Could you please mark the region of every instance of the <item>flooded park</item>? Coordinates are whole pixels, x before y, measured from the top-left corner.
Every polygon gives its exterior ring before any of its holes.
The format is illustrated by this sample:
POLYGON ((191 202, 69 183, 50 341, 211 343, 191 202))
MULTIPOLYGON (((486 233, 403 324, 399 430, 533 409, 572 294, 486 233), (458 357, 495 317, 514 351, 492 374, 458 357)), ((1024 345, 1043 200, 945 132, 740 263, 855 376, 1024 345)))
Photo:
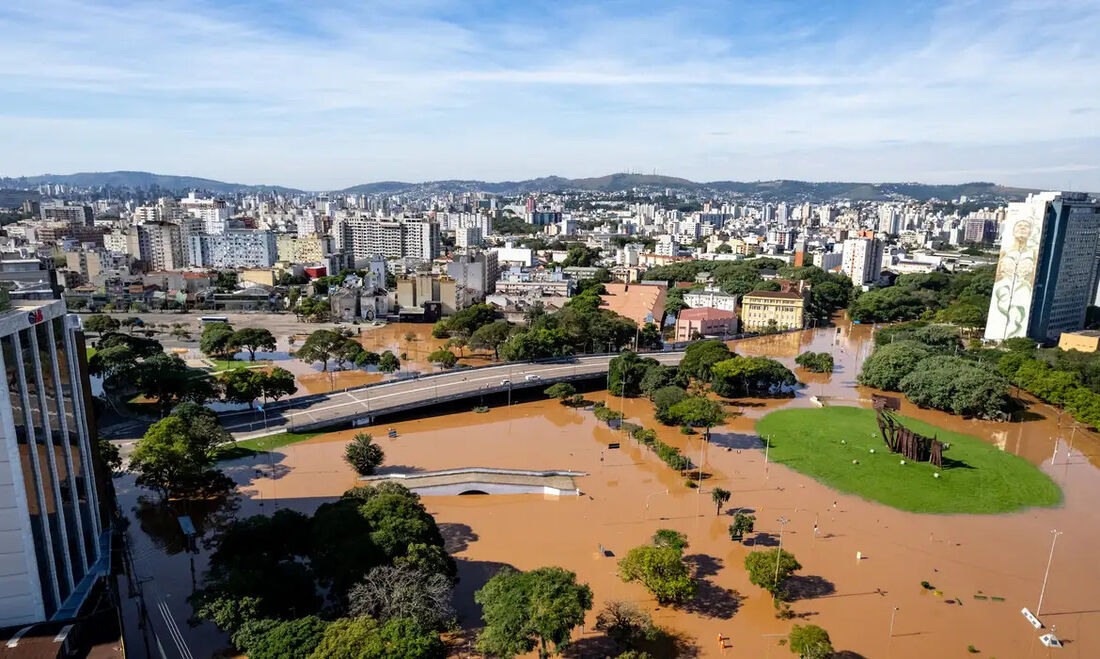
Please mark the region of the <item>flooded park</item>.
MULTIPOLYGON (((743 560, 748 551, 779 546, 795 555, 803 567, 789 584, 795 623, 819 625, 828 631, 841 657, 966 657, 971 646, 985 657, 1100 657, 1100 565, 1093 557, 1100 540, 1100 475, 1096 461, 1100 439, 1051 407, 1035 403, 1014 423, 971 420, 902 403, 900 413, 947 430, 972 435, 1037 466, 1062 488, 1062 504, 995 515, 942 515, 909 513, 836 491, 767 458, 755 424, 779 408, 813 408, 817 405, 870 407, 871 391, 856 385, 860 365, 873 348, 872 327, 846 324, 730 342, 737 354, 771 356, 792 369, 805 384, 793 397, 727 400, 728 423, 713 430, 710 442, 657 422, 649 400, 612 398, 604 390, 584 393, 589 401, 602 401, 688 455, 704 477, 696 489, 626 433, 597 421, 591 411, 561 405, 557 400, 530 400, 483 411, 431 411, 419 418, 382 419, 373 427, 329 433, 220 465, 240 487, 228 501, 187 508, 204 540, 189 554, 180 540, 175 518, 147 502, 130 475, 116 480, 121 507, 131 518, 132 550, 150 597, 181 622, 192 615, 186 600, 205 567, 210 537, 230 519, 288 508, 308 513, 359 483, 342 457, 354 432, 370 431, 386 453, 382 475, 472 467, 583 472, 575 480, 580 496, 551 496, 530 494, 427 496, 422 500, 434 516, 457 562, 460 580, 454 596, 460 624, 467 631, 480 625, 480 611, 472 596, 502 565, 524 570, 555 564, 572 571, 593 589, 595 605, 584 628, 576 630, 566 656, 603 657, 602 633, 594 630, 595 613, 606 600, 633 600, 660 626, 693 642, 698 656, 783 657, 791 654, 782 644, 793 621, 778 619, 769 593, 749 583, 743 560), (616 563, 629 549, 647 542, 658 528, 676 529, 688 537, 685 554, 701 584, 697 599, 680 607, 659 606, 640 584, 620 581, 616 563), (1049 556, 1050 564, 1040 619, 1066 643, 1062 649, 1045 648, 1020 610, 1036 611, 1049 556), (837 365, 833 374, 813 374, 795 368, 794 357, 807 350, 832 352, 837 365), (754 513, 757 526, 745 545, 731 541, 727 529, 735 511, 754 513), (733 493, 718 515, 709 493, 716 486, 733 493), (1052 529, 1061 533, 1051 556, 1052 529)), ((431 338, 428 325, 364 330, 360 339, 368 349, 407 353, 409 363, 420 364, 444 341, 431 338)), ((229 643, 209 622, 179 628, 194 656, 213 656, 229 643)), ((453 645, 454 656, 476 656, 468 633, 453 645)))

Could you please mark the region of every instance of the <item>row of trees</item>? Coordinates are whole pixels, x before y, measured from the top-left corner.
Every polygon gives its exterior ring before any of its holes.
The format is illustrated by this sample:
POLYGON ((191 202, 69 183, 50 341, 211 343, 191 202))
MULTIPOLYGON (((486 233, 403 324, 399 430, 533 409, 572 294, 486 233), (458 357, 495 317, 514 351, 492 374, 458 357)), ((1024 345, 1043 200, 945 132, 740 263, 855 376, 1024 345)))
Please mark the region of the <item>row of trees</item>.
POLYGON ((898 276, 892 286, 870 290, 855 297, 849 307, 849 317, 860 322, 889 322, 916 319, 932 320, 968 328, 981 327, 985 325, 996 268, 989 266, 955 273, 938 272, 898 276))
POLYGON ((1027 339, 1011 339, 1002 345, 1007 350, 1000 358, 997 364, 997 371, 1014 384, 1046 402, 1063 408, 1078 421, 1090 427, 1100 427, 1100 355, 1058 349, 1038 350, 1034 342, 1027 339))
POLYGON ((200 340, 200 350, 206 355, 222 359, 229 359, 238 352, 248 351, 250 361, 255 361, 256 351, 273 352, 276 347, 276 338, 267 328, 249 327, 236 330, 228 323, 216 322, 207 324, 203 328, 200 340))
POLYGON ((323 371, 328 372, 330 361, 334 362, 337 370, 342 370, 348 362, 358 367, 376 365, 383 373, 392 373, 400 368, 400 360, 389 350, 379 353, 368 351, 357 341, 351 338, 350 332, 345 332, 335 329, 323 329, 312 332, 306 340, 294 353, 297 358, 307 363, 321 363, 323 371))

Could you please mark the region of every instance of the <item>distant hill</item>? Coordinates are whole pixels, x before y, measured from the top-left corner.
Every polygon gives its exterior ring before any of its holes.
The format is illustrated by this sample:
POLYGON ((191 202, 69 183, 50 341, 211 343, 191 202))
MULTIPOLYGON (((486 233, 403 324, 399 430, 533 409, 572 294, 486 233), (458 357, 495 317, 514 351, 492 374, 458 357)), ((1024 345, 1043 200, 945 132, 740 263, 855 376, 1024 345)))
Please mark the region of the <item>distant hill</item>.
MULTIPOLYGON (((975 182, 947 185, 933 185, 917 183, 817 182, 786 180, 744 182, 732 181, 697 182, 671 176, 625 173, 614 173, 606 176, 574 179, 557 176, 550 176, 517 181, 488 182, 477 180, 445 180, 422 182, 380 181, 353 186, 336 192, 347 194, 422 194, 478 192, 506 195, 521 195, 542 192, 577 191, 623 192, 637 189, 647 193, 662 192, 666 189, 701 194, 737 194, 759 199, 817 203, 846 200, 854 201, 956 199, 964 195, 975 201, 988 200, 1022 199, 1031 190, 1006 187, 987 182, 975 182)), ((116 171, 6 178, 0 178, 0 188, 23 188, 49 183, 82 187, 139 190, 157 189, 178 193, 195 190, 219 194, 262 191, 273 191, 294 194, 302 191, 277 185, 249 185, 196 177, 166 175, 134 171, 116 171)))
POLYGON ((140 189, 160 188, 167 191, 184 192, 192 190, 199 190, 217 193, 229 193, 253 190, 266 190, 293 193, 300 191, 280 186, 268 185, 247 185, 197 177, 186 176, 164 175, 138 171, 115 171, 113 172, 88 172, 62 175, 52 174, 14 178, 0 178, 0 187, 12 187, 35 186, 45 184, 59 184, 93 188, 140 189))

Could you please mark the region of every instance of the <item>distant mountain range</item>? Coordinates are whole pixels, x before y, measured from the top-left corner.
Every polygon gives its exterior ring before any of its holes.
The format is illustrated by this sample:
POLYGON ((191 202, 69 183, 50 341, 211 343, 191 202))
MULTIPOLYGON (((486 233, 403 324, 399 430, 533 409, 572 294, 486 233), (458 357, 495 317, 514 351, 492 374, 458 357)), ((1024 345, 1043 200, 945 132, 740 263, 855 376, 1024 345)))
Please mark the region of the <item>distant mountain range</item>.
MULTIPOLYGON (((1006 187, 984 181, 949 185, 934 185, 915 183, 812 182, 787 180, 745 182, 729 181, 696 182, 671 176, 619 173, 600 177, 575 179, 553 176, 518 181, 490 182, 474 180, 446 180, 416 183, 395 181, 367 183, 332 192, 353 194, 444 193, 481 192, 508 195, 574 190, 618 192, 641 188, 647 191, 669 189, 694 192, 735 193, 757 198, 793 201, 823 202, 837 200, 868 201, 872 200, 911 199, 923 201, 935 198, 948 200, 966 196, 971 199, 1021 199, 1032 190, 1006 187)), ((62 184, 80 187, 140 190, 158 189, 178 193, 194 190, 218 194, 270 191, 294 194, 304 191, 276 185, 246 185, 196 177, 165 175, 134 171, 116 171, 6 178, 0 178, 0 188, 22 188, 48 184, 62 184)))

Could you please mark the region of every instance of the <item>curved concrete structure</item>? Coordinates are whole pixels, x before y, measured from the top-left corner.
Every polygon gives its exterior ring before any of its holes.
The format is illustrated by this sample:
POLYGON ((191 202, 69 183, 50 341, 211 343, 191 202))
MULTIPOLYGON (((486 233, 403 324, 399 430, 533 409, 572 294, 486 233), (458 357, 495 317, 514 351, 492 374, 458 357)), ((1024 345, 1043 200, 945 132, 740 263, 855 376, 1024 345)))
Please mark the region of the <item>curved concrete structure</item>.
MULTIPOLYGON (((530 363, 514 363, 497 366, 454 370, 407 380, 394 380, 335 393, 305 396, 267 405, 263 411, 247 410, 221 413, 222 424, 239 439, 283 432, 298 432, 341 425, 366 425, 377 415, 404 411, 439 403, 506 392, 515 389, 544 388, 556 382, 591 379, 604 376, 614 355, 583 356, 569 361, 530 363)), ((682 351, 643 354, 665 364, 678 364, 683 355, 682 351)))
POLYGON ((399 482, 415 493, 426 496, 442 496, 472 494, 538 494, 559 496, 566 495, 580 495, 573 478, 588 475, 584 472, 559 470, 539 471, 487 468, 462 468, 427 472, 418 472, 363 476, 358 480, 366 484, 375 484, 386 481, 399 482))

